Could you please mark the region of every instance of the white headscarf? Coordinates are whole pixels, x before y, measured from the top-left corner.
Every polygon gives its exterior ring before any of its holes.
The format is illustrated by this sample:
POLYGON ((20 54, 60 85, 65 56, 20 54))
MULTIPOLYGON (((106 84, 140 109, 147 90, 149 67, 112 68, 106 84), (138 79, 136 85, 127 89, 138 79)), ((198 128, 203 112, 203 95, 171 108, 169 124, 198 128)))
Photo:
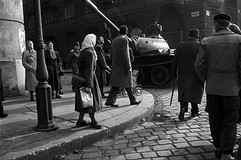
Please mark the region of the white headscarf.
POLYGON ((90 34, 86 35, 86 36, 83 41, 82 44, 81 50, 83 50, 87 48, 94 47, 96 44, 96 36, 93 34, 90 34))
MULTIPOLYGON (((92 34, 87 34, 82 43, 81 50, 79 51, 81 51, 87 48, 94 48, 96 44, 96 38, 97 40, 96 35, 92 34)), ((97 59, 97 55, 94 49, 94 54, 96 61, 97 59)))

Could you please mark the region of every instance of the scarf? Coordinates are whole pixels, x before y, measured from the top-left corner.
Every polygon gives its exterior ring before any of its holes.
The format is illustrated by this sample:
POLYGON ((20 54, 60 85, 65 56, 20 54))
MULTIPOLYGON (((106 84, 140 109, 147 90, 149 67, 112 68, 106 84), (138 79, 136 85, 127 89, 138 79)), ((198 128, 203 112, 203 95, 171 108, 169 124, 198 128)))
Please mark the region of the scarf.
POLYGON ((82 43, 82 46, 80 51, 81 51, 87 48, 93 48, 95 61, 96 59, 97 61, 97 55, 94 49, 94 47, 96 44, 96 36, 93 34, 87 34, 82 43))
POLYGON ((49 50, 50 54, 50 56, 52 59, 56 59, 57 58, 56 54, 54 50, 49 50))

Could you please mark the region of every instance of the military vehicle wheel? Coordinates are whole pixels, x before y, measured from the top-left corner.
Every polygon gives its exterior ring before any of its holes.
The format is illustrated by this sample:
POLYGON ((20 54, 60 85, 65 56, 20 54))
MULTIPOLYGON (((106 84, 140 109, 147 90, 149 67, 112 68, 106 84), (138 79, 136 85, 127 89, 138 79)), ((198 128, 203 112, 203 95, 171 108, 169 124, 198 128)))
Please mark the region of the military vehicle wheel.
POLYGON ((133 70, 138 70, 139 71, 137 79, 137 83, 140 84, 144 84, 145 82, 145 78, 146 80, 144 70, 140 68, 136 68, 133 70))
POLYGON ((170 75, 168 70, 166 68, 159 66, 155 67, 151 70, 151 80, 153 84, 160 87, 161 86, 163 86, 168 83, 170 79, 170 75))

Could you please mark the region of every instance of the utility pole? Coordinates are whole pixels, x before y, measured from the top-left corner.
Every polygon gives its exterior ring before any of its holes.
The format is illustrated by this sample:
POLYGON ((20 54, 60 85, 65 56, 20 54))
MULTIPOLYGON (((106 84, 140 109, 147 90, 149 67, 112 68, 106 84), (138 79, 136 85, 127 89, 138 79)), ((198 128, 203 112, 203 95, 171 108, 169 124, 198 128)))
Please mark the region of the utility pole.
POLYGON ((52 107, 52 94, 51 87, 48 83, 47 81, 49 76, 48 73, 45 61, 44 48, 43 33, 42 29, 41 8, 40 0, 34 0, 35 18, 35 34, 36 39, 35 44, 36 42, 37 60, 37 66, 36 77, 39 82, 36 88, 36 99, 37 107, 38 123, 36 127, 36 131, 50 131, 58 129, 58 127, 53 123, 52 114, 53 116, 52 107))

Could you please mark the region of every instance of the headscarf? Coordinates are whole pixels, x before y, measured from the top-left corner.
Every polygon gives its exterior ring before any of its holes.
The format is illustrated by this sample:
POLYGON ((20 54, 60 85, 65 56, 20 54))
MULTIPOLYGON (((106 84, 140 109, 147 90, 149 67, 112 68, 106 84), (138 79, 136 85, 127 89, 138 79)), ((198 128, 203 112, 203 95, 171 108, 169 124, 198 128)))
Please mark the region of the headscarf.
POLYGON ((94 52, 94 56, 97 61, 97 55, 94 49, 94 48, 96 44, 96 35, 92 34, 87 34, 82 43, 82 46, 80 51, 81 51, 87 48, 93 48, 94 52))

